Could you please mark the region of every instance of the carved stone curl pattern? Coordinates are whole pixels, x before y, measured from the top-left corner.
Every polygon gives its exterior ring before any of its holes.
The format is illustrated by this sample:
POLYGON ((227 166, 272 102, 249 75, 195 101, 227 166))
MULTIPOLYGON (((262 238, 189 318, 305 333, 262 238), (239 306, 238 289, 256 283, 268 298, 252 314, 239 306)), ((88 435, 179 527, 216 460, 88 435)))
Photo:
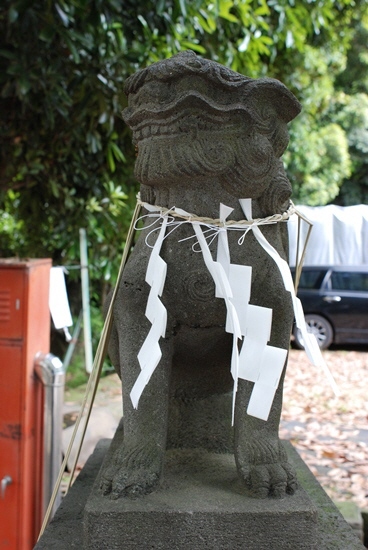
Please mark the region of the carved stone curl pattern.
POLYGON ((183 289, 188 298, 194 302, 200 301, 205 302, 213 300, 214 289, 213 282, 211 278, 208 273, 201 271, 193 271, 183 277, 183 289))
POLYGON ((292 189, 290 182, 284 170, 283 164, 280 160, 276 165, 275 171, 270 183, 265 193, 260 197, 259 202, 260 208, 265 215, 271 215, 285 212, 289 206, 290 202, 289 199, 291 195, 292 189))

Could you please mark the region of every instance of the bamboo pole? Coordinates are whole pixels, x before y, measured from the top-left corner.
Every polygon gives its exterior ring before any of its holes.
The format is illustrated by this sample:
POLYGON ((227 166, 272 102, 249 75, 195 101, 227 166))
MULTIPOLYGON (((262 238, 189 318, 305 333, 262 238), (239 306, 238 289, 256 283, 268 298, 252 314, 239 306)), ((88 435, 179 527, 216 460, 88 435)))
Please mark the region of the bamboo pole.
POLYGON ((123 271, 126 264, 133 241, 135 226, 137 220, 141 209, 141 204, 137 201, 129 229, 117 279, 102 331, 91 373, 88 382, 85 394, 75 427, 58 476, 50 502, 45 515, 38 539, 41 537, 49 521, 54 503, 57 496, 63 475, 80 426, 82 422, 83 414, 88 402, 89 395, 91 394, 91 398, 87 408, 87 412, 83 426, 82 436, 74 461, 67 490, 70 488, 88 424, 103 364, 106 354, 112 325, 113 309, 123 271))

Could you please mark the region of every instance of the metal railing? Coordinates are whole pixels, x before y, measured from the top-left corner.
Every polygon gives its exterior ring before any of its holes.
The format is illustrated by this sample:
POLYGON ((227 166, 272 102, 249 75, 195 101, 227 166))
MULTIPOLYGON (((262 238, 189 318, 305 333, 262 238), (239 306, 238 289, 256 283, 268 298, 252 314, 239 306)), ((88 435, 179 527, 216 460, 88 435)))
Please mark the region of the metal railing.
MULTIPOLYGON (((44 432, 43 481, 42 515, 44 516, 51 498, 58 475, 62 461, 62 438, 63 416, 63 408, 65 377, 65 370, 63 364, 59 358, 50 353, 46 354, 40 352, 35 355, 35 371, 44 386, 44 432)), ((55 512, 61 501, 61 493, 59 492, 58 496, 55 500, 50 517, 51 518, 55 512)))

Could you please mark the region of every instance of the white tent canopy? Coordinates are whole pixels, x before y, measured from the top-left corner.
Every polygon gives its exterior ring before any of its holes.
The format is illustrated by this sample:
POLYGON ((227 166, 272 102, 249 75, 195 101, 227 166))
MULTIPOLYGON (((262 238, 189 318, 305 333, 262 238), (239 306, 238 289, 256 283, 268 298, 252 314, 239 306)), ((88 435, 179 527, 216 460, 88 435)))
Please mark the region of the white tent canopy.
MULTIPOLYGON (((347 207, 332 205, 318 207, 302 206, 296 207, 313 225, 304 262, 304 265, 359 265, 368 264, 368 205, 359 205, 347 207)), ((295 267, 296 259, 298 218, 294 214, 288 222, 290 246, 290 265, 295 267)), ((307 235, 308 225, 301 220, 300 254, 307 235)))

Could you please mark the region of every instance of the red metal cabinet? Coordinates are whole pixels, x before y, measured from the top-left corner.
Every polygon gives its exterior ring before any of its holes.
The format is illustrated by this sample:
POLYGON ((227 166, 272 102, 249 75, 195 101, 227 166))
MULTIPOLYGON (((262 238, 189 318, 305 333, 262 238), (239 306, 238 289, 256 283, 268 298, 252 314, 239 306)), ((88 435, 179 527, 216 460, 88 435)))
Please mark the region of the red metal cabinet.
POLYGON ((0 505, 0 549, 15 550, 27 550, 33 548, 41 525, 42 487, 43 389, 34 372, 34 359, 37 352, 47 353, 49 349, 50 317, 48 302, 49 298, 49 279, 51 260, 0 260, 0 480, 1 484, 0 505))

